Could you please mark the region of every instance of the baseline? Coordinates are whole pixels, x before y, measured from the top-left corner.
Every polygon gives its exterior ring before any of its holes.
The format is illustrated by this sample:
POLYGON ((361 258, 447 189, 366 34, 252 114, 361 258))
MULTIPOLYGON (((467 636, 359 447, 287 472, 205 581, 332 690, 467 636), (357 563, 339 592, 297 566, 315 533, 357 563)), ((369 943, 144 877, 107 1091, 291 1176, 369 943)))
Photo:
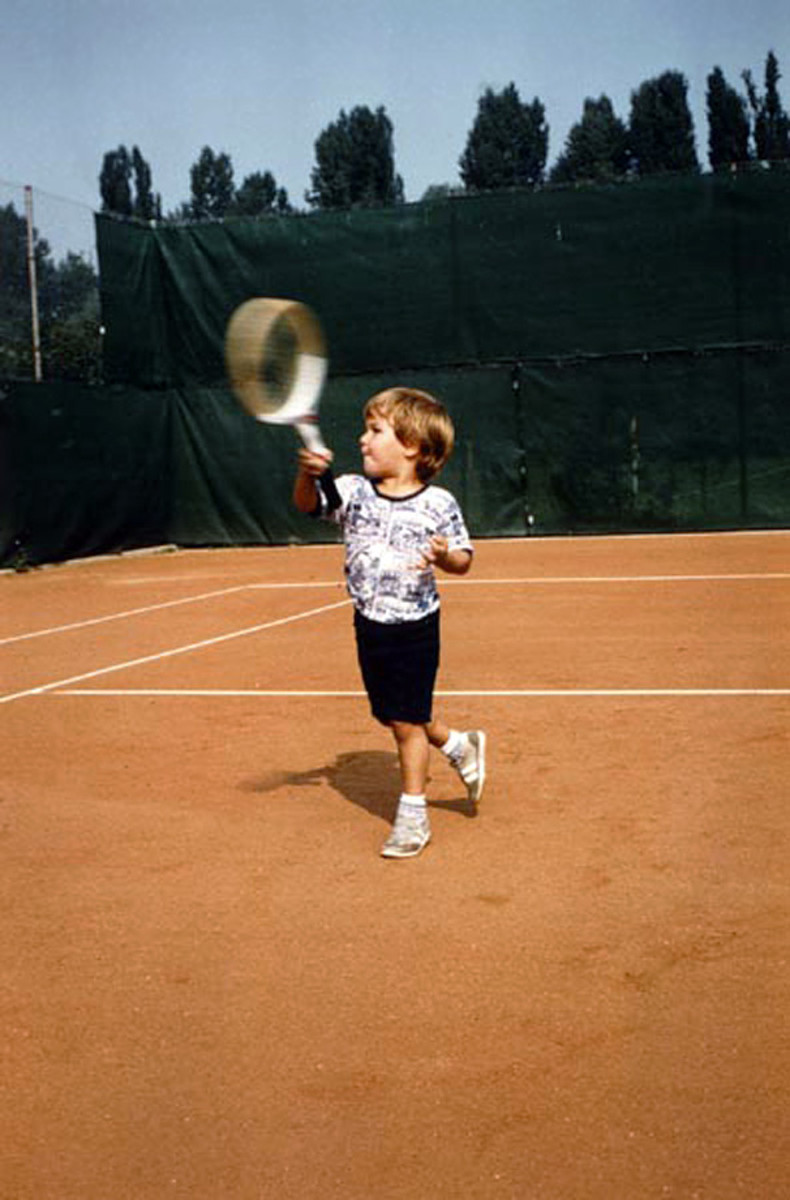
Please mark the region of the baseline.
MULTIPOLYGON (((743 688, 672 688, 548 689, 436 690, 434 695, 443 698, 531 698, 710 697, 790 696, 790 688, 743 688)), ((365 698, 365 690, 313 690, 227 689, 141 688, 121 689, 79 688, 67 686, 71 680, 43 689, 55 695, 134 697, 235 697, 328 699, 365 698)))
POLYGON ((521 586, 546 585, 664 583, 688 582, 692 583, 753 581, 768 580, 790 580, 790 572, 755 572, 751 573, 687 574, 601 576, 537 576, 498 578, 442 579, 441 586, 476 586, 510 585, 521 586))

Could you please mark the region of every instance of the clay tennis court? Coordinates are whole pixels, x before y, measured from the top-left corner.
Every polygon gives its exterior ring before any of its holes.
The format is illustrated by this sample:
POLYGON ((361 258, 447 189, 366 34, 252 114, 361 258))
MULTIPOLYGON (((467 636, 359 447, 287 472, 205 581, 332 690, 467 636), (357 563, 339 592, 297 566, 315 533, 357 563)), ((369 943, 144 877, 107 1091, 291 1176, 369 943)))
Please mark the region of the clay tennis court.
POLYGON ((433 841, 419 860, 388 862, 377 855, 395 805, 399 778, 389 736, 370 719, 358 678, 338 547, 179 552, 98 560, 1 578, 4 768, 1 789, 3 944, 2 1196, 14 1200, 510 1198, 514 1200, 783 1200, 790 1192, 787 1125, 790 1042, 788 745, 790 741, 790 533, 480 542, 473 574, 443 583, 444 647, 438 706, 452 725, 489 731, 489 784, 477 817, 467 812, 455 774, 436 756, 431 786, 433 841))

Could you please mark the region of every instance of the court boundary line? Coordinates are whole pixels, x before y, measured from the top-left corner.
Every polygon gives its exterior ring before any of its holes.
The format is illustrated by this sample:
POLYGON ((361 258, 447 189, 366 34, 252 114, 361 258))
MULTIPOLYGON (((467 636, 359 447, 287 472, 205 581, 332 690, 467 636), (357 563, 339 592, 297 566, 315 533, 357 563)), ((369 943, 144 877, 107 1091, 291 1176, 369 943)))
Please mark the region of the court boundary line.
POLYGON ((137 666, 159 661, 288 624, 349 605, 350 601, 346 598, 334 603, 237 630, 208 639, 99 668, 63 679, 40 685, 17 692, 0 696, 0 704, 4 704, 27 697, 47 693, 86 680, 137 666))
POLYGON ((790 580, 790 572, 751 572, 747 573, 638 575, 608 576, 544 576, 510 577, 498 579, 442 579, 440 587, 451 586, 488 586, 501 584, 530 586, 548 584, 552 585, 587 584, 702 582, 734 582, 764 580, 790 580))
POLYGON ((0 638, 0 646, 44 636, 80 629, 95 625, 183 605, 247 590, 249 585, 243 584, 211 592, 136 608, 70 623, 63 625, 0 638))
POLYGON ((72 631, 96 625, 196 602, 222 597, 256 588, 290 588, 339 587, 343 585, 337 580, 324 582, 309 582, 305 584, 292 583, 274 584, 256 584, 244 583, 227 588, 145 606, 70 623, 63 625, 0 638, 0 646, 44 636, 72 631))
MULTIPOLYGON (((525 585, 594 584, 688 582, 717 582, 767 580, 790 580, 790 571, 784 572, 752 572, 730 573, 629 575, 519 576, 495 578, 447 578, 442 576, 438 582, 440 590, 448 586, 490 586, 507 585, 514 586, 525 585)), ((340 586, 339 581, 312 581, 307 584, 275 582, 248 583, 242 586, 252 590, 285 589, 290 588, 340 586)))
MULTIPOLYGON (((545 586, 639 584, 682 583, 778 581, 790 580, 790 572, 744 572, 711 574, 603 576, 527 576, 521 577, 453 579, 442 578, 439 583, 440 591, 447 587, 545 586)), ((40 637, 55 635, 158 611, 247 591, 253 591, 334 588, 340 589, 343 585, 341 579, 323 581, 291 582, 251 582, 213 591, 162 602, 55 626, 0 638, 0 647, 40 637)))
MULTIPOLYGON (((671 530, 573 533, 567 532, 539 533, 524 531, 487 536, 483 534, 476 535, 473 540, 478 544, 502 545, 531 542, 548 543, 588 542, 720 538, 790 536, 790 530, 785 526, 767 526, 759 528, 746 528, 734 526, 726 528, 671 530)), ((180 555, 197 555, 207 552, 282 552, 331 551, 343 547, 340 539, 308 542, 201 547, 176 545, 173 550, 180 555)), ((68 560, 72 562, 91 562, 90 558, 79 560, 68 560)))
MULTIPOLYGON (((437 689, 433 694, 440 698, 608 698, 628 697, 637 698, 712 697, 755 697, 790 696, 790 687, 778 688, 742 688, 609 688, 545 689, 437 689)), ((366 698, 365 690, 321 690, 219 689, 139 688, 121 689, 83 688, 55 685, 45 690, 50 694, 59 696, 156 698, 160 697, 215 698, 250 698, 281 699, 294 698, 323 699, 366 698)))
MULTIPOLYGON (((706 529, 671 531, 640 531, 613 533, 573 533, 531 534, 526 531, 489 537, 478 535, 476 539, 478 544, 504 545, 525 542, 548 543, 626 541, 709 538, 790 536, 790 530, 784 527, 768 527, 751 529, 745 528, 706 529)), ((114 561, 123 562, 131 558, 154 557, 158 555, 204 555, 214 553, 237 553, 330 551, 342 548, 340 540, 315 542, 216 546, 184 546, 173 543, 42 563, 34 568, 38 571, 49 571, 72 567, 89 566, 95 562, 114 561)), ((0 576, 13 576, 18 572, 13 568, 0 568, 0 576)))

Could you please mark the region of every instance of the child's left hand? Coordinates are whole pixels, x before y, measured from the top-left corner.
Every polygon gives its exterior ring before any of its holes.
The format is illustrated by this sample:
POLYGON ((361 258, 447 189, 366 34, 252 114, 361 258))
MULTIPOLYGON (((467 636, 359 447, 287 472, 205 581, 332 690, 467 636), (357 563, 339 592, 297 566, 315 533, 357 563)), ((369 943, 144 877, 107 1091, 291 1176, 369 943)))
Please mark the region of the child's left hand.
POLYGON ((442 568, 446 566, 447 558, 449 551, 448 539, 440 535, 433 535, 430 539, 428 546, 422 551, 420 563, 420 569, 425 569, 433 565, 442 568))
POLYGON ((472 559, 472 551, 468 549, 463 549, 450 550, 447 537, 439 535, 433 535, 430 539, 428 545, 422 552, 415 569, 423 571, 435 566, 448 573, 456 575, 465 575, 470 568, 472 559))

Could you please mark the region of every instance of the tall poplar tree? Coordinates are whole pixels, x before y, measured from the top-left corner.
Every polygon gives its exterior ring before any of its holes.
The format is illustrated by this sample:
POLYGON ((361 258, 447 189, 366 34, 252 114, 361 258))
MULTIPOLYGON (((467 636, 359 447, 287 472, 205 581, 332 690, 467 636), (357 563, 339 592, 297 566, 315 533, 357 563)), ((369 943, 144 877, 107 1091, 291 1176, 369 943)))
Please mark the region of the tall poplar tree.
POLYGON ((161 202, 159 197, 154 195, 152 189, 152 174, 150 166, 143 157, 138 147, 134 145, 132 153, 131 164, 134 186, 133 215, 143 220, 151 220, 161 217, 161 202))
POLYGON ((124 216, 131 216, 133 211, 131 180, 132 165, 129 153, 125 146, 121 145, 117 150, 107 152, 104 156, 99 181, 103 212, 110 212, 124 216))
POLYGON ((632 93, 629 127, 629 141, 634 166, 639 175, 648 175, 661 172, 699 172, 699 164, 695 148, 693 121, 687 99, 687 81, 679 71, 667 71, 658 77, 644 82, 632 93))
POLYGON ((765 90, 761 97, 758 93, 750 72, 744 71, 743 76, 754 121, 754 139, 757 159, 770 162, 790 159, 790 120, 782 105, 778 89, 780 75, 777 57, 772 50, 768 52, 765 67, 765 90))
POLYGON ((530 104, 522 103, 516 85, 512 83, 498 93, 489 87, 480 98, 476 116, 459 163, 460 175, 466 189, 472 191, 485 191, 513 187, 535 187, 543 181, 548 148, 549 127, 546 123, 544 106, 537 97, 530 104))
POLYGON ((709 163, 713 171, 748 161, 749 155, 750 126, 746 102, 726 80, 720 67, 716 66, 707 79, 707 112, 709 132, 708 143, 709 163))
POLYGON ((232 163, 228 154, 224 152, 215 153, 209 146, 204 146, 198 159, 190 169, 191 198, 188 208, 189 215, 193 220, 209 219, 219 219, 229 214, 234 204, 235 194, 232 163))
POLYGON ((103 212, 111 212, 119 215, 150 220, 161 216, 161 197, 153 195, 151 168, 135 144, 131 152, 122 144, 117 150, 107 152, 104 157, 99 181, 103 212))

